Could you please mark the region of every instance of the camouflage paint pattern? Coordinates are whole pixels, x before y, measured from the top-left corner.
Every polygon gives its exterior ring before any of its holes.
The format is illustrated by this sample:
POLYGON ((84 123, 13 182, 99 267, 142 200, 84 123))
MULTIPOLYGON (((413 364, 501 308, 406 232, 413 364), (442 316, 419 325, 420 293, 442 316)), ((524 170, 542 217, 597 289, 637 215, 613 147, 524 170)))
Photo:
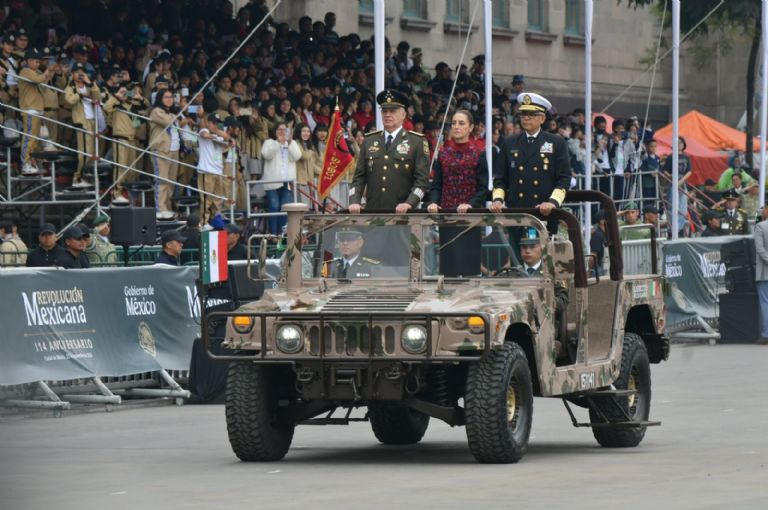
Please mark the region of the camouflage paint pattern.
MULTIPOLYGON (((654 332, 663 332, 665 313, 664 298, 665 284, 661 277, 653 275, 627 277, 620 284, 615 308, 598 317, 588 317, 587 306, 590 288, 571 288, 569 297, 575 304, 568 310, 576 310, 576 316, 568 319, 577 323, 578 342, 575 363, 565 366, 556 366, 555 288, 565 286, 572 279, 576 262, 570 242, 550 239, 542 222, 533 216, 522 214, 444 214, 439 219, 427 214, 391 215, 306 215, 289 213, 289 223, 301 221, 301 228, 295 225, 291 232, 307 231, 311 235, 333 227, 363 227, 407 224, 411 226, 410 248, 411 260, 409 280, 375 279, 345 281, 312 279, 303 281, 297 290, 289 290, 282 281, 278 288, 266 290, 261 300, 243 305, 238 313, 280 312, 281 316, 266 319, 268 358, 286 360, 316 359, 307 341, 299 354, 287 355, 272 347, 278 325, 292 323, 290 314, 301 314, 304 320, 298 325, 303 328, 307 339, 310 327, 319 325, 319 316, 330 301, 337 296, 353 292, 385 296, 408 290, 414 292, 401 319, 384 318, 374 324, 396 328, 395 353, 377 353, 376 357, 389 355, 408 356, 399 342, 401 328, 408 322, 408 314, 447 313, 471 313, 485 316, 489 321, 492 347, 497 348, 507 340, 507 332, 514 325, 530 329, 541 396, 551 396, 572 393, 610 385, 618 377, 626 316, 634 306, 646 306, 650 309, 654 332), (538 229, 543 249, 544 278, 469 278, 455 281, 422 278, 421 267, 425 227, 437 224, 470 228, 479 226, 532 227, 538 229), (587 326, 590 320, 602 323, 613 329, 609 355, 603 360, 589 361, 587 326), (306 314, 318 314, 318 320, 306 319, 306 314)), ((458 356, 467 349, 481 348, 483 335, 472 333, 468 328, 456 329, 449 319, 440 319, 432 324, 432 356, 458 356)), ((258 321, 248 334, 238 334, 228 321, 224 347, 255 351, 261 350, 261 330, 258 321)), ((285 272, 295 271, 301 277, 301 235, 294 235, 289 241, 283 260, 285 272)), ((360 319, 328 321, 328 325, 334 327, 360 323, 360 319)), ((367 353, 348 355, 349 360, 367 360, 367 353)), ((423 359, 425 355, 414 355, 414 360, 423 359)))

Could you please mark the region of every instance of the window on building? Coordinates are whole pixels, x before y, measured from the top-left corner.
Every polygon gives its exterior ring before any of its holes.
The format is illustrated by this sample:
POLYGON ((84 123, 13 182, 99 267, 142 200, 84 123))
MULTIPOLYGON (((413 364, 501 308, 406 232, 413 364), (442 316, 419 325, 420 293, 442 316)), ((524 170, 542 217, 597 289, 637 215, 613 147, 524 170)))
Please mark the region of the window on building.
POLYGON ((509 2, 506 0, 498 0, 492 3, 492 23, 493 27, 505 28, 509 28, 509 2))
POLYGON ((462 22, 460 23, 468 24, 470 19, 469 4, 469 0, 447 0, 446 21, 456 23, 462 22))
POLYGON ((583 18, 583 8, 581 0, 566 0, 565 9, 565 33, 571 35, 584 35, 583 18))
POLYGON ((361 14, 372 14, 374 10, 374 6, 373 5, 374 1, 372 0, 359 0, 359 10, 361 14))
POLYGON ((528 0, 528 29, 530 30, 546 32, 548 28, 547 26, 546 9, 546 0, 528 0))
POLYGON ((426 8, 427 0, 404 0, 403 15, 407 17, 423 19, 426 19, 427 15, 426 8))

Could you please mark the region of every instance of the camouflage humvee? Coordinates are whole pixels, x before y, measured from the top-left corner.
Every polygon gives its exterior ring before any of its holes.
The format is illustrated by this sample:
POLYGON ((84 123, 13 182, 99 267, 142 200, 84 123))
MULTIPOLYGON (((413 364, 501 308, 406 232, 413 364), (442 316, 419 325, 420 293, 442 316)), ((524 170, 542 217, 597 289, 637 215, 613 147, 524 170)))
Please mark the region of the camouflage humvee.
POLYGON ((650 365, 668 358, 669 341, 663 336, 665 313, 662 278, 656 272, 655 243, 653 239, 653 275, 623 277, 615 208, 609 198, 597 192, 571 192, 568 200, 601 202, 607 213, 611 277, 589 279, 579 223, 571 213, 557 209, 547 220, 564 221, 563 236, 551 237, 535 210, 507 210, 498 216, 483 210, 464 214, 414 212, 404 215, 373 211, 358 215, 307 215, 302 204, 288 204, 288 239, 279 286, 236 311, 207 313, 202 328, 210 356, 231 361, 225 402, 229 439, 236 456, 245 461, 279 460, 288 452, 296 424, 341 424, 368 419, 378 440, 386 444, 414 444, 422 439, 431 417, 466 427, 469 447, 478 462, 517 462, 526 451, 531 426, 534 396, 562 398, 574 426, 591 428, 600 445, 616 447, 639 445, 648 425, 651 392, 650 365), (211 353, 207 324, 224 316, 227 321, 223 342, 211 353), (534 251, 542 255, 536 272, 514 266, 534 251), (590 421, 579 423, 570 405, 588 408, 590 421), (311 278, 302 277, 302 265, 312 264, 311 278), (364 418, 351 414, 357 407, 368 408, 364 418), (525 248, 515 245, 522 234, 529 240, 525 248))

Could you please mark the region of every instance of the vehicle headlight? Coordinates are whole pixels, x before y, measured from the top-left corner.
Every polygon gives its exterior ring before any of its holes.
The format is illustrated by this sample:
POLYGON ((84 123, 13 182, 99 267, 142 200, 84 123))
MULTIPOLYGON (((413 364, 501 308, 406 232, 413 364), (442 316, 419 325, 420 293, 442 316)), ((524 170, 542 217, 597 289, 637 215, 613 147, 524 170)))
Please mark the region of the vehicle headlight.
POLYGON ((427 341, 427 332, 425 327, 420 325, 408 325, 403 330, 401 337, 401 345, 408 353, 415 354, 421 353, 425 350, 427 341))
POLYGON ((303 332, 297 325, 282 325, 278 328, 276 336, 276 344, 278 349, 287 354, 293 354, 299 352, 304 346, 303 332))
POLYGON ((468 324, 469 328, 472 333, 478 334, 483 332, 485 327, 485 322, 483 318, 479 316, 472 316, 468 318, 468 324))
POLYGON ((241 334, 245 334, 249 333, 252 329, 254 325, 254 321, 252 317, 248 316, 234 316, 231 322, 233 327, 235 331, 241 334))

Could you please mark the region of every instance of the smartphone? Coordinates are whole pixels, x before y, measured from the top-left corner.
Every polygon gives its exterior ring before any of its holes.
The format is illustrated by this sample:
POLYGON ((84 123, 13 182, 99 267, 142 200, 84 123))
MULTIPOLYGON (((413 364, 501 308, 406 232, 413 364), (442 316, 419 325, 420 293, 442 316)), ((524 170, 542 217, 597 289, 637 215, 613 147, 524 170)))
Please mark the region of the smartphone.
POLYGON ((125 95, 127 99, 128 98, 131 99, 134 97, 134 93, 131 89, 131 91, 127 91, 125 95))
POLYGON ((239 113, 240 116, 251 116, 252 114, 252 109, 250 108, 240 108, 239 113))
POLYGON ((184 97, 188 97, 189 95, 189 90, 187 87, 183 87, 181 90, 181 95, 184 97))
POLYGON ((286 138, 290 140, 291 138, 292 140, 292 129, 290 128, 286 128, 286 138))
POLYGON ((187 109, 187 112, 190 114, 195 114, 196 116, 198 109, 198 105, 189 105, 187 109))
POLYGON ((180 95, 181 94, 178 93, 174 94, 174 99, 175 103, 179 103, 180 101, 180 95))

